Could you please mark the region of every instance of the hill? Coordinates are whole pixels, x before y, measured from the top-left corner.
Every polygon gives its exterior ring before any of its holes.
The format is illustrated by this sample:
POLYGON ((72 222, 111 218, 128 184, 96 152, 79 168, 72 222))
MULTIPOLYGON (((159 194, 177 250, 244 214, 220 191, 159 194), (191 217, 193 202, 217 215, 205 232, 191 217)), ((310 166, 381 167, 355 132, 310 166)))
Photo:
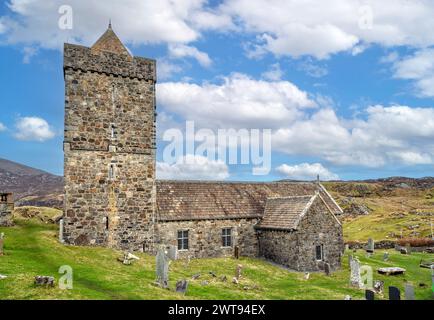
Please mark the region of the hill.
MULTIPOLYGON (((347 253, 343 258, 343 265, 341 269, 330 276, 320 273, 312 273, 306 281, 303 273, 289 271, 263 260, 247 258, 240 259, 226 258, 179 260, 172 262, 170 266, 169 283, 170 291, 155 286, 155 258, 146 254, 137 254, 141 259, 132 265, 124 265, 116 259, 121 256, 121 252, 106 248, 65 246, 57 241, 57 225, 47 224, 36 219, 27 219, 15 218, 16 226, 9 228, 0 228, 0 232, 5 232, 5 255, 0 257, 0 274, 7 275, 6 279, 0 280, 0 299, 316 299, 322 300, 329 299, 342 300, 346 295, 350 295, 355 299, 364 299, 364 291, 349 287, 349 270, 347 253), (57 282, 61 276, 58 272, 59 268, 66 265, 73 269, 73 290, 62 290, 56 287, 50 289, 33 286, 33 280, 36 275, 54 276, 57 282), (182 279, 187 279, 189 284, 186 296, 174 292, 175 282, 182 279), (238 264, 244 265, 239 284, 234 284, 231 280, 238 264), (192 275, 201 274, 198 279, 192 281, 192 275), (222 281, 221 276, 226 276, 227 281, 222 281), (215 273, 215 278, 210 272, 215 273)), ((363 249, 356 253, 363 265, 370 265, 374 270, 374 279, 385 281, 385 289, 390 285, 398 286, 403 291, 406 281, 413 282, 417 299, 431 299, 431 270, 418 267, 420 259, 429 259, 429 254, 415 253, 411 255, 403 255, 391 250, 389 262, 382 262, 383 251, 377 251, 371 258, 367 258, 363 249), (376 273, 377 267, 399 266, 407 269, 406 275, 397 276, 384 276, 376 273)))
POLYGON ((57 176, 41 170, 33 168, 4 159, 0 159, 0 192, 13 192, 16 205, 24 205, 45 206, 61 208, 63 201, 63 177, 57 176))

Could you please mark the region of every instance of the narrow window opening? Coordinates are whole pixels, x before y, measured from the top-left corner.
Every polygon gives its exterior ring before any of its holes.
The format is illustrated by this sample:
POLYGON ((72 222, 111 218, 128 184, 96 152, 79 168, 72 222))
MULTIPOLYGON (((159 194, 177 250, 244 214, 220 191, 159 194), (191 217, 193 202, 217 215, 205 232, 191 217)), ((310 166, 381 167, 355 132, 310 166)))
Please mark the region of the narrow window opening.
POLYGON ((189 243, 188 230, 179 230, 178 233, 178 250, 188 250, 189 248, 189 243))
POLYGON ((105 219, 105 224, 106 230, 109 230, 109 219, 107 216, 105 219))
POLYGON ((6 202, 7 200, 7 195, 1 195, 1 202, 6 202))
POLYGON ((323 245, 317 245, 316 248, 316 260, 321 261, 325 260, 324 259, 323 245))
POLYGON ((223 228, 222 231, 222 246, 225 247, 231 247, 232 245, 232 229, 230 228, 223 228))
POLYGON ((112 124, 110 128, 111 132, 111 137, 112 139, 116 138, 116 130, 114 125, 112 124))
POLYGON ((115 175, 115 168, 114 164, 110 164, 109 171, 109 179, 114 179, 115 175))

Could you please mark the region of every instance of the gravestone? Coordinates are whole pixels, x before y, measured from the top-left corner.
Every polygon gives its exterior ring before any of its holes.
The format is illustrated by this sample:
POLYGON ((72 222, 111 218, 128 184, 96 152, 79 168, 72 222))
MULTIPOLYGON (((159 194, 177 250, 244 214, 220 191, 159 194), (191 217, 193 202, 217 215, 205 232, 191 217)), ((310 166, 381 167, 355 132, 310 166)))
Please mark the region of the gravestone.
POLYGON ((401 300, 400 293, 400 292, 399 288, 392 286, 390 286, 389 289, 389 300, 401 300))
POLYGON ((188 281, 184 280, 183 280, 176 282, 176 292, 180 293, 185 295, 186 292, 188 287, 188 281))
POLYGON ((304 276, 304 280, 309 280, 310 276, 310 273, 309 272, 305 272, 304 276))
POLYGON ((225 282, 227 281, 227 279, 226 275, 222 275, 220 278, 220 281, 225 282))
POLYGON ((331 272, 330 268, 330 264, 329 263, 325 263, 324 267, 324 271, 327 277, 328 276, 329 276, 331 272))
POLYGON ((411 254, 411 246, 412 245, 408 244, 405 246, 407 253, 407 254, 411 254))
POLYGON ((53 287, 54 287, 54 277, 48 276, 36 276, 34 280, 34 284, 38 286, 53 287))
POLYGON ((405 283, 405 300, 415 300, 415 295, 414 288, 412 284, 407 283, 406 285, 405 283))
POLYGON ((167 250, 168 254, 167 254, 170 260, 177 260, 178 258, 178 253, 177 246, 171 245, 167 247, 167 250))
POLYGON ((237 265, 235 273, 235 276, 238 280, 241 276, 241 275, 243 267, 240 263, 239 265, 237 265))
POLYGON ((368 300, 375 300, 375 292, 371 290, 365 290, 365 299, 368 300))
POLYGON ((373 287, 374 291, 378 294, 382 294, 384 290, 384 281, 376 280, 375 280, 373 287))
POLYGON ((361 279, 360 266, 359 262, 357 258, 353 258, 351 262, 350 285, 359 288, 363 285, 362 284, 361 279))
POLYGON ((367 253, 372 253, 370 254, 374 253, 375 246, 374 242, 375 241, 371 238, 368 239, 367 247, 366 249, 367 253))
POLYGON ((353 258, 353 256, 352 255, 348 255, 348 264, 351 271, 351 266, 353 258))
POLYGON ((156 256, 156 270, 157 282, 161 287, 166 288, 168 287, 169 271, 169 266, 170 260, 166 253, 164 246, 160 246, 156 256))
POLYGON ((1 257, 4 253, 4 233, 0 233, 0 255, 1 257))
POLYGON ((403 254, 408 254, 408 252, 407 248, 403 247, 400 248, 400 253, 403 254))
POLYGON ((349 244, 345 244, 345 246, 344 250, 347 251, 349 250, 349 244))
POLYGON ((385 262, 389 260, 389 253, 388 252, 384 252, 383 257, 383 261, 385 261, 385 262))
POLYGON ((62 243, 64 242, 63 237, 64 221, 65 220, 61 219, 59 221, 59 242, 62 243))
POLYGON ((404 274, 406 271, 406 269, 398 267, 386 267, 384 268, 380 268, 377 270, 379 274, 388 275, 386 276, 393 275, 397 275, 404 274))
POLYGON ((235 259, 239 259, 239 246, 235 246, 234 249, 234 255, 235 259))

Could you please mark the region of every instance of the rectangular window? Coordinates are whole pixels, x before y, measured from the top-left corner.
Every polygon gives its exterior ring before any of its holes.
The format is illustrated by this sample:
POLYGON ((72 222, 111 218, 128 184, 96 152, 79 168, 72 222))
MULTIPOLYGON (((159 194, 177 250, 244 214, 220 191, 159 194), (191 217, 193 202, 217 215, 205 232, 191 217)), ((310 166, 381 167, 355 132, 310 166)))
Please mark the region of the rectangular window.
POLYGON ((178 233, 178 250, 188 250, 189 248, 189 237, 188 230, 179 230, 178 233))
POLYGON ((231 247, 232 245, 232 229, 230 228, 223 228, 222 231, 222 243, 223 247, 231 247))
POLYGON ((112 180, 115 178, 115 166, 114 164, 110 164, 109 171, 109 179, 112 180))
POLYGON ((316 260, 320 261, 324 260, 323 249, 323 245, 317 245, 316 248, 316 260))
POLYGON ((3 195, 5 194, 1 195, 1 202, 7 202, 7 195, 3 195))

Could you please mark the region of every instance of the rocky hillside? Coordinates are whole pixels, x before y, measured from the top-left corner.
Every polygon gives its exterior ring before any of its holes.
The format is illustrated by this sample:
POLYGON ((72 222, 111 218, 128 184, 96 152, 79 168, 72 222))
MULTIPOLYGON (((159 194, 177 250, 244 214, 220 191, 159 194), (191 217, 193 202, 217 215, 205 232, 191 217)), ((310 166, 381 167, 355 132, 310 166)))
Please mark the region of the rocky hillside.
POLYGON ((36 169, 7 160, 0 158, 0 192, 13 192, 16 203, 17 206, 28 205, 52 207, 62 208, 63 178, 41 170, 36 169))

